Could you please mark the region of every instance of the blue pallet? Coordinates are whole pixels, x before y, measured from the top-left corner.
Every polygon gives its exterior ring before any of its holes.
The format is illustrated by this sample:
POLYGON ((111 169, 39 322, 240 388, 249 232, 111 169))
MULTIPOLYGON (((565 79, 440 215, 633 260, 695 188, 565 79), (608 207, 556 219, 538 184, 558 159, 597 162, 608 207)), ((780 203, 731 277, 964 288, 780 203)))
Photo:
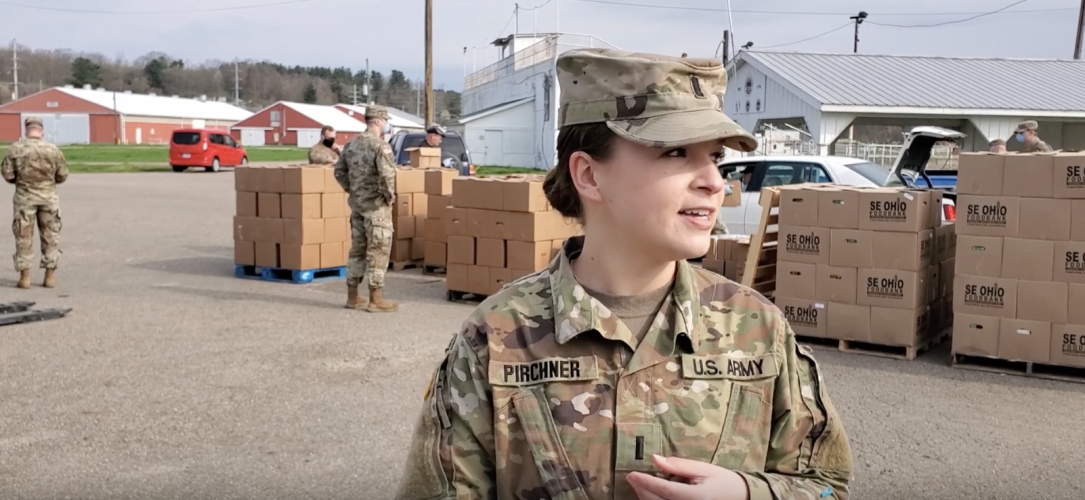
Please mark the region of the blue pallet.
POLYGON ((341 279, 345 279, 347 274, 346 266, 312 270, 294 270, 244 265, 235 265, 235 276, 240 278, 257 279, 264 281, 298 284, 304 284, 341 279))

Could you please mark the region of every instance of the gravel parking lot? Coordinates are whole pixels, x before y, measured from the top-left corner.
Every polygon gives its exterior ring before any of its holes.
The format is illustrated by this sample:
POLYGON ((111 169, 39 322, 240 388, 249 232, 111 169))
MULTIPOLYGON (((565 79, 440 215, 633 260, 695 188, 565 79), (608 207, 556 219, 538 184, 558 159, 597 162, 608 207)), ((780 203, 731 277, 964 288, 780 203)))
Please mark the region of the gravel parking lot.
MULTIPOLYGON (((303 286, 234 279, 231 222, 234 206, 232 174, 183 174, 76 174, 61 188, 63 222, 61 266, 56 290, 39 288, 43 272, 35 270, 33 290, 17 291, 10 259, 0 278, 0 300, 35 300, 39 307, 68 306, 75 310, 65 319, 0 328, 0 499, 138 499, 391 498, 426 381, 450 336, 471 308, 444 301, 443 280, 411 271, 389 274, 387 296, 404 302, 398 314, 376 315, 342 309, 344 285, 341 281, 303 286)), ((853 498, 894 498, 1085 499, 1085 480, 1079 464, 1084 436, 1085 386, 948 368, 948 345, 909 363, 819 349, 818 355, 851 439, 857 468, 853 498)), ((9 256, 15 247, 9 230, 0 235, 0 251, 9 256)), ((10 205, 4 202, 0 217, 10 219, 10 205)))

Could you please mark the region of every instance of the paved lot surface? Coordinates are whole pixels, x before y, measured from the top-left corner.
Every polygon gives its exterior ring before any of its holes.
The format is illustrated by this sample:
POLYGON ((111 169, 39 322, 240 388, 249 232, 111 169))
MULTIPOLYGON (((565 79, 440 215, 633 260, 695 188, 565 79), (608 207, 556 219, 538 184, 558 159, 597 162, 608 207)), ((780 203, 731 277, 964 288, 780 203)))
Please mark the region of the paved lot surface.
MULTIPOLYGON (((296 286, 232 278, 231 216, 234 209, 231 174, 80 174, 63 187, 63 254, 58 289, 15 290, 11 267, 0 273, 0 300, 31 298, 41 307, 68 305, 75 311, 65 319, 0 329, 0 499, 140 499, 389 498, 395 486, 424 384, 448 339, 470 307, 444 302, 442 281, 413 272, 390 274, 388 296, 407 301, 397 315, 373 315, 341 309, 343 282, 296 286)), ((1085 386, 951 369, 945 348, 909 363, 821 350, 819 357, 853 443, 856 462, 855 498, 898 498, 1085 499, 1085 480, 1079 464, 1085 439, 1085 386)), ((0 253, 13 250, 12 235, 0 232, 0 253)), ((0 217, 10 218, 10 204, 0 203, 0 217)))

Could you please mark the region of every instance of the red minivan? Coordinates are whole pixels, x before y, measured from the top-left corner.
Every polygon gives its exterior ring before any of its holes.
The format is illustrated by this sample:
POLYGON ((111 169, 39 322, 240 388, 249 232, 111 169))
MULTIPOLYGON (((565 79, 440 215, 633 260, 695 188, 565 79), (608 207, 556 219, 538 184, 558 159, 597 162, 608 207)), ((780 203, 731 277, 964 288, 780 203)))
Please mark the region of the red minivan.
POLYGON ((169 160, 174 172, 183 172, 189 167, 203 167, 209 172, 218 172, 222 166, 231 166, 246 165, 248 161, 247 154, 244 148, 233 140, 227 132, 219 130, 191 129, 180 129, 174 131, 170 142, 169 160))

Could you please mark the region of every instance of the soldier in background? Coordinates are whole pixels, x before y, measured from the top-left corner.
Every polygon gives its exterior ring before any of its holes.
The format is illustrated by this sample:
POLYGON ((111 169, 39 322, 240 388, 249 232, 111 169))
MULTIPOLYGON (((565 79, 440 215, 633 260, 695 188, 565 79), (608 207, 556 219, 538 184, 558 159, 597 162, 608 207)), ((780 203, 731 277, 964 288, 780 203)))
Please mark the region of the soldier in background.
POLYGON ((311 147, 308 154, 309 164, 320 165, 332 165, 336 163, 343 148, 335 143, 336 139, 336 132, 332 126, 324 126, 321 130, 321 141, 311 147))
POLYGON ((1040 139, 1038 135, 1038 122, 1030 120, 1019 123, 1015 133, 1015 138, 1024 145, 1023 152, 1027 153, 1038 152, 1051 152, 1052 148, 1045 142, 1040 139))
POLYGON ((426 138, 423 147, 440 148, 443 140, 447 133, 444 127, 435 124, 426 129, 426 138))
POLYGON ((390 130, 387 111, 383 106, 371 105, 366 110, 367 131, 347 143, 334 166, 334 177, 349 195, 348 200, 352 210, 351 219, 352 244, 348 261, 347 279, 348 293, 346 308, 358 309, 365 307, 368 312, 392 312, 399 309, 396 303, 384 300, 382 292, 393 238, 392 208, 395 198, 395 170, 391 147, 383 138, 390 130), (358 288, 363 279, 368 279, 370 293, 368 301, 358 295, 358 288))
POLYGON ((989 142, 989 152, 994 153, 1003 153, 1003 154, 1007 152, 1005 141, 1002 139, 996 139, 989 142))
POLYGON ((43 286, 50 288, 55 287, 55 272, 59 255, 59 236, 62 226, 59 202, 56 186, 67 179, 69 172, 65 157, 58 147, 43 140, 44 131, 42 120, 36 117, 30 117, 25 120, 26 138, 13 144, 0 163, 0 171, 5 181, 16 185, 13 201, 13 232, 16 240, 15 269, 21 274, 17 286, 23 289, 30 288, 30 273, 32 258, 32 241, 35 223, 39 229, 42 255, 40 266, 46 270, 43 286))

